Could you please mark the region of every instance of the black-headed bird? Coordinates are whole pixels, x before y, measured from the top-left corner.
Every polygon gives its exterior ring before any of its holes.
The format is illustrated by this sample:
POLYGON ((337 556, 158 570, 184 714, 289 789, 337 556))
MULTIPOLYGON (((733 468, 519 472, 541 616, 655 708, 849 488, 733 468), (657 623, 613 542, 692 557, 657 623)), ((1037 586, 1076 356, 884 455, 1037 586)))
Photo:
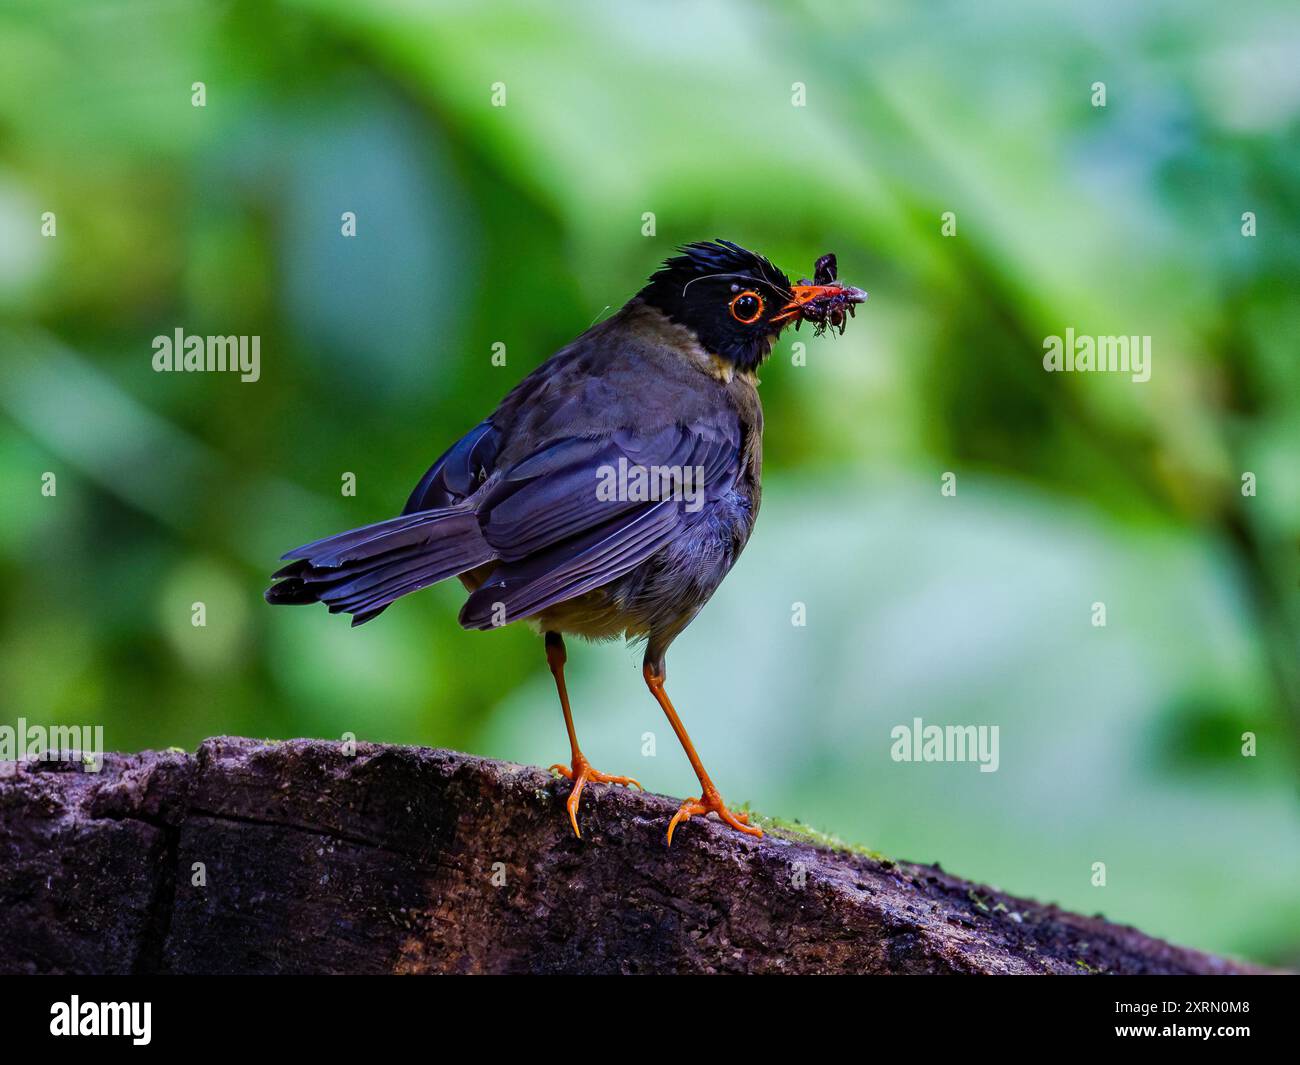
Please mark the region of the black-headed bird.
POLYGON ((288 552, 265 597, 272 604, 322 603, 361 624, 376 617, 398 598, 454 576, 470 591, 458 620, 467 629, 488 629, 526 618, 542 633, 571 745, 570 764, 551 767, 574 782, 566 806, 576 835, 579 798, 587 783, 640 784, 595 770, 579 748, 565 683, 565 633, 596 640, 619 636, 644 641, 643 679, 666 715, 699 780, 701 795, 684 802, 668 826, 668 844, 678 823, 711 812, 738 831, 761 837, 746 815, 730 812, 710 778, 665 690, 665 652, 707 602, 744 549, 759 511, 763 416, 754 376, 784 326, 807 321, 844 330, 845 318, 867 294, 837 282, 833 255, 818 260, 815 280, 794 285, 768 259, 720 239, 684 246, 615 315, 600 321, 525 377, 486 418, 437 459, 412 492, 401 516, 312 542, 288 552))

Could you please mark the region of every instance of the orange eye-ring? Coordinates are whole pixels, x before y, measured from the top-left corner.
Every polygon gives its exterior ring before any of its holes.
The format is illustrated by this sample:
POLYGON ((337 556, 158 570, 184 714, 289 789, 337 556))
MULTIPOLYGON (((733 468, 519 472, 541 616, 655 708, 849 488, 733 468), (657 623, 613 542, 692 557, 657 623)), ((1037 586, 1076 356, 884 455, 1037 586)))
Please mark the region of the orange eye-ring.
POLYGON ((752 324, 760 318, 764 309, 763 299, 755 292, 751 290, 747 290, 735 295, 730 304, 730 311, 734 319, 744 324, 752 324))

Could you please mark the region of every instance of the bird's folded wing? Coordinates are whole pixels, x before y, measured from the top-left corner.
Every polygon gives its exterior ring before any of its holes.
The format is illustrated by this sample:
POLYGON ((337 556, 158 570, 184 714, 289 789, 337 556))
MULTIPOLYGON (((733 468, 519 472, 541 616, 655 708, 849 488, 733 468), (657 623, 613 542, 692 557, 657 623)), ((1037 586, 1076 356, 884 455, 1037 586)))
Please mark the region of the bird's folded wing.
POLYGON ((733 488, 742 464, 742 439, 738 421, 729 413, 707 422, 667 426, 650 433, 624 429, 602 438, 572 438, 550 443, 505 472, 488 488, 477 509, 485 538, 502 561, 487 581, 469 598, 460 616, 464 626, 485 628, 530 615, 614 580, 652 556, 706 505, 733 488))

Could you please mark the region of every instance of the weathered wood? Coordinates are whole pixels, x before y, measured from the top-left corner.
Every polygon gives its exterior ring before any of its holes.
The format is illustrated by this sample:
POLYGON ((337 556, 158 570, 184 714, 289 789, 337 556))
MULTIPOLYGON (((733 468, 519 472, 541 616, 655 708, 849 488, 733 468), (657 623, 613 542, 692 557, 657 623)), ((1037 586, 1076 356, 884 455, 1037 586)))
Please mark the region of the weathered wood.
POLYGON ((695 818, 666 849, 663 832, 677 802, 613 787, 591 786, 583 797, 583 841, 569 831, 562 804, 569 785, 539 770, 430 749, 363 745, 349 758, 340 744, 312 741, 272 743, 218 737, 193 754, 108 755, 99 775, 60 763, 10 764, 0 783, 0 970, 8 972, 346 972, 1233 973, 1250 967, 1160 942, 1135 930, 1002 894, 931 867, 878 860, 771 833, 760 842, 695 818))

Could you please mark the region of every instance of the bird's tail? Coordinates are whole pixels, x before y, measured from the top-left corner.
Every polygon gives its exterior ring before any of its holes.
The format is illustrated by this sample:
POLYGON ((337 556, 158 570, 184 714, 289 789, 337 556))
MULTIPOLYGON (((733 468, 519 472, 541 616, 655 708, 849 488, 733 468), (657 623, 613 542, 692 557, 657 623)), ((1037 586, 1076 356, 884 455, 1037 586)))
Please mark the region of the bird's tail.
POLYGON ((453 507, 413 513, 342 533, 299 547, 281 557, 290 563, 272 576, 279 581, 264 593, 268 602, 276 605, 324 602, 332 613, 349 612, 356 626, 374 618, 395 599, 493 560, 497 555, 484 539, 476 514, 468 508, 453 507))

